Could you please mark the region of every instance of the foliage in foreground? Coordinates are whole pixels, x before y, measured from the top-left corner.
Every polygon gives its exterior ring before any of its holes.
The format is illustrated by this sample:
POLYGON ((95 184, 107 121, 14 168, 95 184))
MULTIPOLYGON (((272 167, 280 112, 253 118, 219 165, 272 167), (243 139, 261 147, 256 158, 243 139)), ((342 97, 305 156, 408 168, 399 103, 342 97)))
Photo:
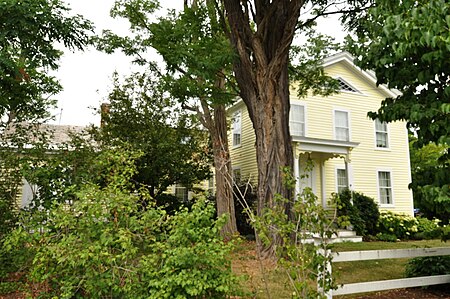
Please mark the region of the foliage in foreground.
POLYGON ((221 298, 236 291, 237 279, 233 276, 228 258, 232 244, 224 244, 219 235, 220 228, 226 219, 213 220, 214 207, 202 200, 193 205, 191 212, 184 208, 171 217, 163 209, 151 208, 142 211, 138 202, 139 197, 148 196, 145 192, 130 194, 126 191, 129 178, 135 171, 133 161, 127 160, 127 153, 120 152, 101 157, 98 163, 103 163, 110 171, 106 187, 102 188, 94 184, 87 184, 77 194, 77 199, 71 204, 55 202, 52 208, 46 211, 47 221, 42 223, 36 210, 30 220, 23 219, 23 226, 15 230, 7 240, 5 244, 10 251, 16 248, 32 248, 34 252, 30 268, 30 278, 49 286, 53 295, 64 298, 221 298))
POLYGON ((256 217, 255 225, 259 236, 264 245, 274 242, 274 238, 281 238, 280 245, 276 247, 276 255, 279 264, 288 276, 292 293, 292 298, 322 298, 334 285, 330 272, 327 266, 331 261, 331 255, 325 254, 331 248, 327 241, 333 234, 332 223, 327 213, 317 202, 317 197, 310 188, 304 188, 294 203, 290 211, 292 219, 289 217, 284 208, 287 200, 279 195, 275 196, 275 208, 265 210, 262 217, 256 217), (314 244, 308 244, 306 240, 314 238, 314 244))
POLYGON ((436 275, 441 275, 450 274, 450 256, 435 256, 431 257, 420 257, 409 260, 407 266, 406 264, 405 273, 406 277, 416 277, 436 275))

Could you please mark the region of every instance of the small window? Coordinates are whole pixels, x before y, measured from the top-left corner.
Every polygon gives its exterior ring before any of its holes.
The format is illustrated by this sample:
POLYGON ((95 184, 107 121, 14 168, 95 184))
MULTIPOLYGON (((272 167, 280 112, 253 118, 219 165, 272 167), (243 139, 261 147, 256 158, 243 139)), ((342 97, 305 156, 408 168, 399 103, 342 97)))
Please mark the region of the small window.
POLYGON ((241 131, 242 123, 241 112, 239 111, 235 113, 234 113, 232 121, 232 131, 233 135, 232 138, 233 146, 237 146, 241 145, 241 131))
POLYGON ((340 193, 346 189, 348 189, 348 180, 347 173, 345 169, 337 169, 336 177, 337 179, 337 192, 340 193))
POLYGON ((341 78, 337 78, 338 83, 341 91, 354 92, 359 92, 356 89, 347 82, 341 78))
POLYGON ((349 141, 349 127, 348 112, 335 110, 334 113, 335 113, 334 117, 335 125, 335 138, 336 140, 345 141, 349 141))
POLYGON ((393 204, 393 198, 391 178, 391 173, 388 171, 378 171, 379 194, 379 198, 380 204, 393 204))
POLYGON ((389 148, 388 131, 387 124, 386 122, 382 122, 376 118, 375 122, 376 140, 376 147, 379 148, 389 148))
POLYGON ((180 200, 184 202, 187 202, 189 198, 188 193, 188 189, 184 186, 180 184, 176 184, 175 187, 175 196, 180 200))
POLYGON ((292 104, 290 108, 289 123, 290 131, 291 135, 296 136, 305 136, 305 111, 304 106, 300 105, 292 104))
POLYGON ((214 172, 209 179, 208 182, 208 192, 210 195, 214 195, 214 186, 215 188, 214 181, 214 172))

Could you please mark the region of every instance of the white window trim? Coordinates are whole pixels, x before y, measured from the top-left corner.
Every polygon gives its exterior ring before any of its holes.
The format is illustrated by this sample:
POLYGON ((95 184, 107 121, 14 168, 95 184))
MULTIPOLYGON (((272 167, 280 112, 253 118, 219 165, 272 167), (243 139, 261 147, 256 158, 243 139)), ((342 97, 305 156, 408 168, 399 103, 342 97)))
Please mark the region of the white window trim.
POLYGON ((238 110, 234 112, 232 116, 232 133, 231 138, 232 146, 233 150, 234 148, 238 148, 242 146, 242 122, 243 124, 242 117, 242 110, 238 110), (234 144, 234 132, 235 134, 234 127, 234 118, 238 113, 240 117, 240 128, 239 132, 240 136, 240 140, 239 144, 234 144))
POLYGON ((374 146, 375 150, 386 151, 391 151, 391 142, 390 138, 391 134, 390 129, 390 125, 387 123, 386 122, 387 134, 387 139, 388 147, 378 147, 377 144, 377 133, 376 124, 376 120, 373 121, 374 133, 374 146))
MULTIPOLYGON (((345 166, 335 166, 335 192, 338 193, 338 170, 346 170, 345 166)), ((347 169, 347 175, 348 185, 350 182, 350 178, 349 169, 347 169)))
POLYGON ((305 101, 301 101, 293 99, 290 99, 290 105, 298 105, 303 106, 304 112, 304 137, 308 136, 308 129, 307 108, 307 104, 305 101))
POLYGON ((394 180, 394 176, 393 172, 391 168, 377 168, 376 171, 377 192, 378 203, 381 208, 391 208, 395 207, 395 198, 394 185, 395 187, 394 180), (390 178, 392 197, 392 203, 388 204, 381 203, 380 185, 378 173, 380 172, 389 172, 390 174, 390 178))
POLYGON ((337 107, 335 108, 334 108, 332 112, 333 126, 333 136, 334 140, 337 140, 336 131, 336 125, 335 112, 337 111, 342 112, 346 112, 348 117, 348 128, 349 140, 347 141, 351 141, 352 139, 352 134, 351 115, 350 111, 347 109, 337 107))

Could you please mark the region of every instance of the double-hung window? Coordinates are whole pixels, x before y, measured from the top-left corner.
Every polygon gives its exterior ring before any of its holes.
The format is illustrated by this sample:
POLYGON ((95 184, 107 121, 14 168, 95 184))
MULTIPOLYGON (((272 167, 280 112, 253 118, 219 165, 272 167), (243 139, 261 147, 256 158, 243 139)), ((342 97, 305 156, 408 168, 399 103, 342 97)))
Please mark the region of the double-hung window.
POLYGON ((290 109, 289 122, 290 132, 292 136, 305 136, 305 109, 303 105, 293 104, 292 103, 290 109))
POLYGON ((379 200, 380 204, 388 205, 393 204, 393 194, 392 189, 391 172, 387 171, 378 171, 378 176, 379 196, 379 200))
POLYGON ((379 148, 389 148, 388 128, 386 122, 382 122, 376 118, 375 123, 376 147, 379 148))
POLYGON ((339 168, 337 169, 336 170, 337 188, 337 192, 340 193, 346 189, 348 189, 348 182, 347 173, 345 169, 346 168, 339 168))
POLYGON ((349 117, 349 113, 345 111, 335 110, 334 113, 335 138, 336 140, 345 141, 349 141, 350 139, 349 117))
POLYGON ((232 123, 232 134, 233 134, 232 138, 232 142, 233 146, 239 146, 241 145, 242 117, 241 111, 239 111, 233 114, 232 123))

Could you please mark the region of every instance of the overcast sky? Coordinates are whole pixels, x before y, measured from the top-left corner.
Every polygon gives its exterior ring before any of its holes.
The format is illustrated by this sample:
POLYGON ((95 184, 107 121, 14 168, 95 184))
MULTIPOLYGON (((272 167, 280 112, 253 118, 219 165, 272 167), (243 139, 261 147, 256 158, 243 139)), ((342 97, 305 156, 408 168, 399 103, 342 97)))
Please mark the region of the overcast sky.
MULTIPOLYGON (((60 68, 55 75, 60 81, 65 90, 56 96, 58 102, 58 109, 54 111, 56 124, 69 125, 78 125, 99 124, 99 118, 90 107, 99 107, 101 103, 106 101, 107 95, 111 87, 111 75, 115 71, 122 75, 129 74, 133 68, 131 59, 120 53, 110 55, 102 53, 92 48, 85 51, 73 53, 66 51, 60 62, 60 68)), ((93 22, 96 28, 96 33, 100 33, 104 29, 110 29, 122 35, 126 35, 128 27, 127 21, 111 19, 109 12, 115 0, 64 0, 72 9, 74 13, 80 14, 93 22)), ((336 20, 329 20, 319 29, 324 33, 335 36, 341 40, 343 35, 336 20)), ((165 8, 181 8, 183 1, 179 0, 160 1, 165 8)))

